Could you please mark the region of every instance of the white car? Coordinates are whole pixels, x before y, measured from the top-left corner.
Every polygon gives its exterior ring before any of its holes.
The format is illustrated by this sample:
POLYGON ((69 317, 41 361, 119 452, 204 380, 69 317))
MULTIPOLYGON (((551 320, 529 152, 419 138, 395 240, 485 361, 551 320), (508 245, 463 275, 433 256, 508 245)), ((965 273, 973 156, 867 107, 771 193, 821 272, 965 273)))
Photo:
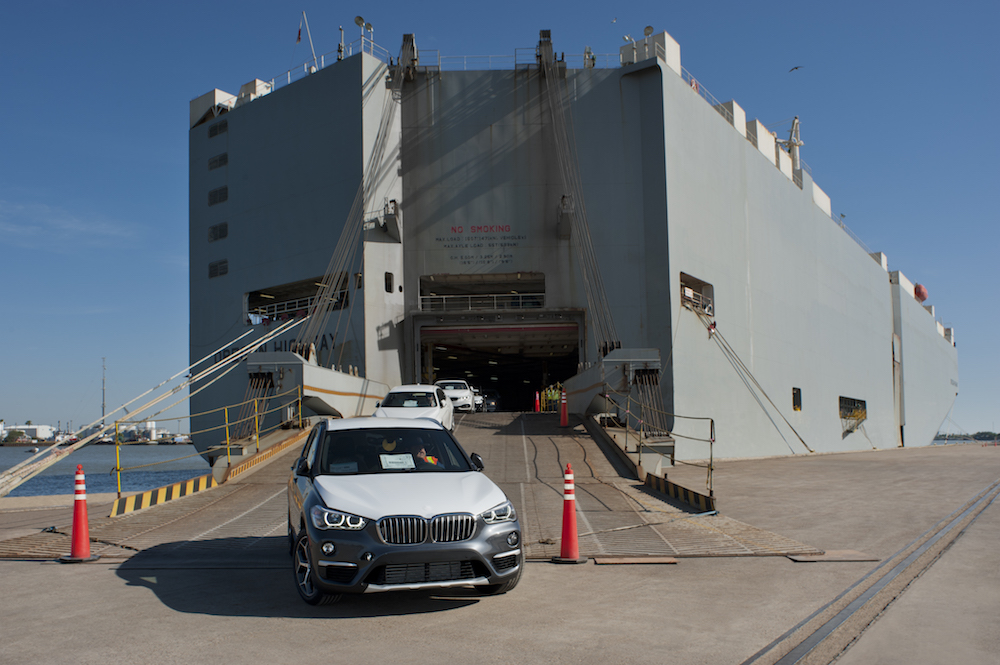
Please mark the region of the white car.
POLYGON ((479 454, 468 455, 450 433, 439 424, 425 419, 348 418, 323 420, 314 427, 288 480, 288 528, 296 586, 303 601, 313 605, 330 603, 347 594, 473 586, 484 595, 503 594, 517 586, 523 566, 520 527, 515 509, 503 491, 482 472, 483 464, 479 454))
POLYGON ((454 408, 452 402, 441 388, 433 385, 412 384, 394 387, 377 406, 373 416, 378 417, 403 418, 430 418, 440 423, 449 431, 453 431, 455 427, 454 418, 454 408))
POLYGON ((452 403, 455 409, 461 411, 474 411, 475 405, 473 392, 470 386, 465 380, 459 379, 446 379, 435 382, 435 385, 443 389, 445 393, 452 403))

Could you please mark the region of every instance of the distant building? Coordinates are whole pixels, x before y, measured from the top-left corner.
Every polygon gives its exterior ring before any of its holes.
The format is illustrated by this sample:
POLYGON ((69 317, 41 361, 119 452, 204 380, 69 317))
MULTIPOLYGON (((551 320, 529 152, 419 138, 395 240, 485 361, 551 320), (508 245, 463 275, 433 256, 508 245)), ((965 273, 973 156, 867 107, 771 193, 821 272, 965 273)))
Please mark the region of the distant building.
POLYGON ((20 425, 10 428, 22 431, 29 438, 42 441, 53 440, 56 430, 54 427, 45 425, 20 425))

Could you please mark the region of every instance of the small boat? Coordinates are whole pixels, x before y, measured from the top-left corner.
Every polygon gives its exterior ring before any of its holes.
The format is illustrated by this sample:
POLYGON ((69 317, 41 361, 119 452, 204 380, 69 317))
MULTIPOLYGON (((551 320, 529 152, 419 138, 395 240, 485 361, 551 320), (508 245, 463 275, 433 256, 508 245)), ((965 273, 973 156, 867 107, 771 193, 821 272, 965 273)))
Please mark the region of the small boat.
POLYGON ((37 447, 30 447, 32 448, 28 448, 25 452, 30 454, 39 452, 39 448, 37 447))

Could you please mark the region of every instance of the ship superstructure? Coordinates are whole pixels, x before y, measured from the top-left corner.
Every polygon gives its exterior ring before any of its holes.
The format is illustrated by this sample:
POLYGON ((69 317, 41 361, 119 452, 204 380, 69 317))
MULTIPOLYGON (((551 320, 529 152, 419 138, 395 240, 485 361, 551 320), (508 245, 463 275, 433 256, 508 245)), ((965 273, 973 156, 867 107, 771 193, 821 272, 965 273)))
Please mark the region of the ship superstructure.
MULTIPOLYGON (((570 389, 574 411, 620 407, 606 396, 608 374, 646 386, 666 415, 661 425, 677 436, 677 459, 706 458, 699 416, 715 419, 715 457, 740 457, 929 444, 954 401, 958 378, 954 336, 920 300, 921 291, 833 219, 830 200, 797 157, 798 136, 779 139, 733 101, 719 104, 681 65, 680 46, 666 33, 650 34, 610 58, 592 55, 556 57, 544 31, 537 47, 479 69, 424 51, 407 35, 399 62, 368 42, 302 72, 298 80, 252 81, 235 96, 216 90, 191 102, 191 358, 253 327, 308 314, 321 298, 328 314, 304 340, 291 333, 250 356, 247 372, 233 372, 191 399, 194 414, 264 391, 285 395, 293 384, 314 392, 300 397, 313 412, 347 416, 370 412, 389 386, 457 377, 499 392, 504 409, 530 409, 536 389, 561 380, 570 389), (333 264, 331 254, 357 222, 358 258, 333 264), (326 370, 331 387, 301 378, 308 366, 326 370), (387 104, 398 104, 392 123, 385 122, 387 104)), ((211 430, 222 417, 211 413, 194 419, 192 430, 211 430)), ((202 450, 219 442, 217 433, 194 438, 202 450)))

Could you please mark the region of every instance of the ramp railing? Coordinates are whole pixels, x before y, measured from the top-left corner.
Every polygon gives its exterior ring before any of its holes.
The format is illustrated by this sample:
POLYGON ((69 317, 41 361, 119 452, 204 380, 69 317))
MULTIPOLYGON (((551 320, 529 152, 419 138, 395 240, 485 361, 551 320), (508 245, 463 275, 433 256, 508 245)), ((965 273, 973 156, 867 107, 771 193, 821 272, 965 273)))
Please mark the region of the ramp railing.
POLYGON ((625 441, 625 452, 635 452, 638 456, 638 463, 641 463, 643 453, 666 457, 665 450, 669 450, 671 465, 678 463, 691 466, 706 468, 706 487, 710 496, 714 496, 714 444, 716 437, 715 421, 712 417, 689 416, 670 413, 652 404, 641 396, 637 397, 631 391, 625 392, 618 391, 606 385, 604 396, 607 401, 616 405, 618 412, 612 422, 616 426, 624 429, 625 441), (708 444, 707 461, 702 463, 677 460, 674 451, 676 439, 697 443, 708 444), (693 432, 689 434, 681 434, 676 431, 676 420, 688 421, 704 423, 708 431, 699 435, 693 432), (674 429, 664 432, 654 423, 667 421, 673 419, 674 429), (629 433, 634 435, 635 451, 629 451, 629 433), (672 440, 669 443, 663 440, 668 437, 672 440))

